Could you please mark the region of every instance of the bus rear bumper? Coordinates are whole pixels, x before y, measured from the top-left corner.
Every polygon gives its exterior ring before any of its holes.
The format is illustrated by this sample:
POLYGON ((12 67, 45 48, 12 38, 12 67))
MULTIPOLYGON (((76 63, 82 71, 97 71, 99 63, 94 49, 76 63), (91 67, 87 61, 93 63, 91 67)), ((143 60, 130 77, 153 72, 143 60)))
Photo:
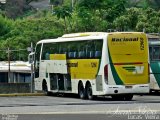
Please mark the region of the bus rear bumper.
POLYGON ((149 90, 149 84, 143 84, 139 85, 125 85, 127 86, 123 85, 114 85, 116 86, 112 85, 107 86, 106 90, 105 91, 106 96, 107 94, 109 95, 112 94, 110 95, 115 94, 144 94, 149 93, 150 88, 149 90))

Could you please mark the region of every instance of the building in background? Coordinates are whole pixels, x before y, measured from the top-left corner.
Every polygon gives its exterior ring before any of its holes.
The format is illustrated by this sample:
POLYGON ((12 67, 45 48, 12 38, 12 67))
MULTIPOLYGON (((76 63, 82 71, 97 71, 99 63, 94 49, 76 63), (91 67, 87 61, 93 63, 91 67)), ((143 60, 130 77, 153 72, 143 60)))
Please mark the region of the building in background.
POLYGON ((8 61, 4 61, 0 62, 0 83, 30 83, 31 81, 31 66, 28 62, 18 61, 10 62, 10 66, 8 63, 8 61))
POLYGON ((0 3, 5 4, 6 2, 6 0, 0 0, 0 3))

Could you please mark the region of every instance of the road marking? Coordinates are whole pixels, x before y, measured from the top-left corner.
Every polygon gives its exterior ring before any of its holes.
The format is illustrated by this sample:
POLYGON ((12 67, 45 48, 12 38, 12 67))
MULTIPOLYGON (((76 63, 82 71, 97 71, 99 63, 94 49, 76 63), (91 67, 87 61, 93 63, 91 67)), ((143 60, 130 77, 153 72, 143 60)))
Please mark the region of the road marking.
POLYGON ((31 112, 23 113, 17 113, 19 112, 15 113, 9 113, 9 114, 24 115, 22 114, 26 115, 43 114, 41 115, 50 114, 104 114, 117 115, 121 115, 136 114, 153 114, 151 113, 156 114, 160 114, 160 109, 158 110, 147 110, 143 111, 135 110, 120 110, 116 111, 118 110, 106 111, 72 111, 66 112, 68 111, 56 112, 49 112, 51 111, 45 112, 33 112, 29 113, 31 112))

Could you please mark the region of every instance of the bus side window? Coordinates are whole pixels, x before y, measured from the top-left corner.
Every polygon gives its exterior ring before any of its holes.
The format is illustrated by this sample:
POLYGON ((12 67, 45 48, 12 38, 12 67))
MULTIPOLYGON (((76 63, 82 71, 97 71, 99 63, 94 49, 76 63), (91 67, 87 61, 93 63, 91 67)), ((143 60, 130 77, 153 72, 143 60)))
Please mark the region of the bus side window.
POLYGON ((94 51, 88 51, 87 54, 87 58, 94 58, 94 51))
POLYGON ((103 41, 98 40, 96 41, 95 42, 95 58, 101 59, 102 53, 102 47, 103 41))
POLYGON ((50 54, 54 54, 58 52, 57 48, 58 50, 57 45, 57 43, 43 43, 42 56, 42 60, 50 60, 50 54))
POLYGON ((49 52, 46 52, 45 55, 45 60, 49 60, 50 59, 50 55, 49 52))
POLYGON ((59 52, 59 45, 60 44, 57 43, 53 44, 51 48, 50 48, 52 53, 50 54, 58 54, 59 52))
POLYGON ((67 44, 68 58, 71 59, 75 59, 77 56, 77 42, 68 42, 67 44))
POLYGON ((95 58, 100 58, 101 56, 101 51, 96 51, 95 54, 95 58))
POLYGON ((45 60, 46 47, 46 44, 43 44, 42 51, 41 59, 44 60, 45 60))
POLYGON ((76 52, 69 52, 69 53, 68 57, 71 58, 76 58, 76 52))
POLYGON ((83 51, 79 51, 78 56, 78 58, 85 58, 85 52, 83 51))
POLYGON ((89 41, 85 44, 87 44, 86 47, 86 57, 90 59, 96 58, 95 57, 95 41, 93 40, 89 41))
POLYGON ((77 41, 77 48, 76 48, 78 52, 77 57, 78 59, 82 59, 86 58, 86 41, 77 41))

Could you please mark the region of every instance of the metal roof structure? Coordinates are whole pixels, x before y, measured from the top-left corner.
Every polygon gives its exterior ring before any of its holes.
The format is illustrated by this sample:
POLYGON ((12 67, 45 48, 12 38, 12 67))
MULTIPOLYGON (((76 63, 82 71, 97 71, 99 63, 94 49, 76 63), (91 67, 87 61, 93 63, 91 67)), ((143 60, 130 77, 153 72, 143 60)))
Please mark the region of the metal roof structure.
POLYGON ((0 72, 8 72, 10 67, 10 72, 14 72, 25 73, 30 73, 31 71, 31 66, 28 62, 18 61, 11 61, 10 64, 10 66, 8 62, 9 61, 1 61, 0 64, 0 72))

